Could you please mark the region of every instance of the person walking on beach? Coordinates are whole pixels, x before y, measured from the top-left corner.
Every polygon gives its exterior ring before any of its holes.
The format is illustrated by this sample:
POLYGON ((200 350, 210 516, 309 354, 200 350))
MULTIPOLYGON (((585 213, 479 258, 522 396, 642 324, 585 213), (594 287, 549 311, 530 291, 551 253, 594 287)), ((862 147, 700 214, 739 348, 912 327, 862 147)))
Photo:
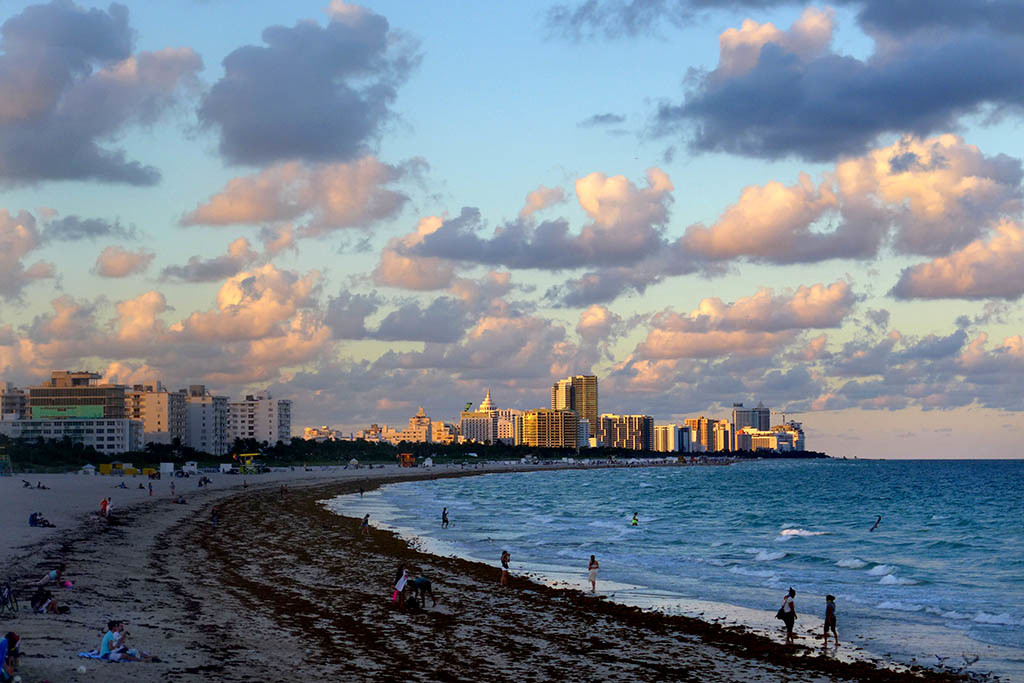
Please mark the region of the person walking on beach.
POLYGON ((211 510, 212 524, 215 529, 218 523, 218 510, 216 505, 214 505, 211 510))
POLYGON ((153 494, 153 487, 152 482, 149 482, 148 487, 148 493, 151 498, 153 494))
POLYGON ((510 554, 507 550, 503 550, 500 558, 501 574, 500 585, 504 586, 508 586, 508 575, 510 558, 510 554))
POLYGON ((826 610, 825 614, 823 638, 824 642, 824 647, 828 647, 827 646, 830 629, 834 637, 836 647, 839 646, 838 636, 836 628, 837 621, 836 616, 835 596, 830 594, 826 596, 826 610))
POLYGON ((449 520, 446 506, 444 507, 442 513, 442 517, 441 526, 443 529, 447 529, 449 525, 449 520))
POLYGON ((173 497, 175 493, 175 482, 172 480, 170 483, 170 489, 172 496, 173 497))
POLYGON ((369 535, 369 526, 368 528, 370 514, 369 513, 364 516, 361 522, 361 535, 369 535))
POLYGON ((108 507, 108 498, 102 498, 100 505, 100 515, 106 518, 108 507))
POLYGON ((405 589, 409 579, 407 571, 404 564, 400 564, 396 572, 396 581, 392 598, 393 602, 397 602, 400 609, 405 609, 405 589))
POLYGON ((790 586, 788 593, 784 598, 781 607, 777 616, 782 619, 786 627, 786 645, 794 645, 794 633, 793 631, 794 623, 797 618, 797 614, 795 610, 795 604, 794 599, 797 592, 790 586))
POLYGON ((588 577, 592 587, 592 592, 596 592, 596 583, 599 567, 599 563, 596 559, 595 555, 591 555, 588 567, 588 577))

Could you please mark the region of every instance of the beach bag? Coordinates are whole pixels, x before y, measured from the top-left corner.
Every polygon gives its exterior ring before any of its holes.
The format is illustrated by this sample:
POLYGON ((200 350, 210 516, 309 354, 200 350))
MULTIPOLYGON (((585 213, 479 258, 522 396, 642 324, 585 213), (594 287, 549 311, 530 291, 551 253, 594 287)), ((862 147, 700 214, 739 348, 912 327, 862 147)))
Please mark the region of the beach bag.
POLYGON ((392 602, 397 602, 399 593, 400 592, 396 589, 393 591, 392 602))
POLYGON ((783 610, 784 609, 780 607, 775 616, 776 618, 781 620, 785 620, 785 614, 783 610))

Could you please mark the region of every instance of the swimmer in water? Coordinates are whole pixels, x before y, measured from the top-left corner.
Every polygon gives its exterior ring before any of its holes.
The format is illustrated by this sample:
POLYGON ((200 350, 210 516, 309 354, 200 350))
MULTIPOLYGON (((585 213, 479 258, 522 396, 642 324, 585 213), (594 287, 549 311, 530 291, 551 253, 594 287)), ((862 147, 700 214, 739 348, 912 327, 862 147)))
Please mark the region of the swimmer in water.
POLYGON ((879 515, 876 521, 873 526, 869 531, 872 532, 877 529, 882 519, 882 515, 879 515))
POLYGON ((634 512, 631 523, 632 526, 638 526, 638 513, 634 512))

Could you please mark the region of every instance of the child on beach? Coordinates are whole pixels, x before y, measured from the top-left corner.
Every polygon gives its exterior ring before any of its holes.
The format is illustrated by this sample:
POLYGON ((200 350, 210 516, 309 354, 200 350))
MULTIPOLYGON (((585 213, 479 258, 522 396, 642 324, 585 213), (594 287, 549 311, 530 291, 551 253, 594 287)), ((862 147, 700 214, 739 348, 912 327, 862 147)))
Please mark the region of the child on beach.
POLYGON ((46 573, 36 584, 38 586, 44 586, 50 582, 54 582, 58 585, 64 585, 63 573, 66 569, 66 565, 62 563, 56 568, 46 573))
POLYGON ((7 633, 0 641, 0 681, 8 681, 13 678, 20 654, 19 649, 20 638, 17 633, 12 631, 7 633))
POLYGON ((838 636, 836 628, 836 614, 835 597, 830 594, 826 596, 826 610, 824 624, 824 630, 823 634, 824 646, 827 647, 830 629, 834 637, 836 647, 839 646, 838 636))

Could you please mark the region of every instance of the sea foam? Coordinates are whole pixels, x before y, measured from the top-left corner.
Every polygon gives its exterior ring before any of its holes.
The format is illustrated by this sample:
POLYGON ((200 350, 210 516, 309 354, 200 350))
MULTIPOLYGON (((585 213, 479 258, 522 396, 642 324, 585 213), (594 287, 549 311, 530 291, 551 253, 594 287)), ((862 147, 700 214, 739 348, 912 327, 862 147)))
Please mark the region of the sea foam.
POLYGON ((836 566, 844 568, 856 569, 860 569, 866 566, 868 563, 856 558, 852 558, 848 559, 841 559, 835 563, 836 566))
POLYGON ((892 565, 880 564, 866 571, 867 574, 873 576, 884 576, 890 574, 896 571, 897 567, 892 565))

